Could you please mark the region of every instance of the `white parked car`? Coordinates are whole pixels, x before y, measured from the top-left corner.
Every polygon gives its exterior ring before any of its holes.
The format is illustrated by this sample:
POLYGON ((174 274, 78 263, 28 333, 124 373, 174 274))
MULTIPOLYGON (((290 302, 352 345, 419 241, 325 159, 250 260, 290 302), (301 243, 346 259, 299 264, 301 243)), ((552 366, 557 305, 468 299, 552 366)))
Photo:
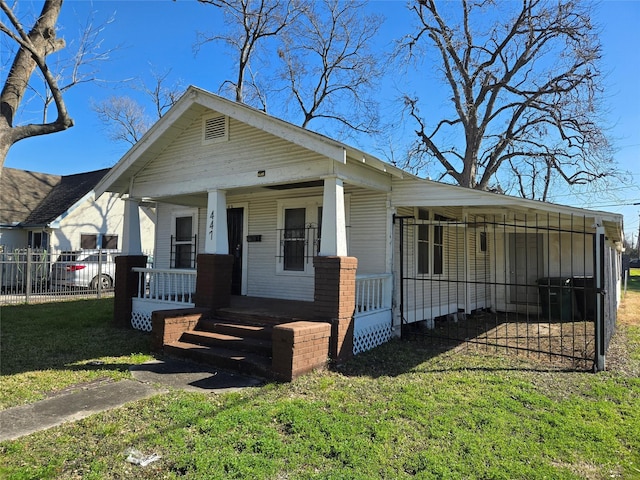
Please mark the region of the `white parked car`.
POLYGON ((114 286, 115 278, 115 258, 120 252, 112 250, 103 250, 99 251, 91 250, 86 250, 82 251, 76 251, 62 252, 52 266, 50 283, 52 288, 69 287, 85 287, 93 289, 100 288, 104 290, 110 289, 114 286))

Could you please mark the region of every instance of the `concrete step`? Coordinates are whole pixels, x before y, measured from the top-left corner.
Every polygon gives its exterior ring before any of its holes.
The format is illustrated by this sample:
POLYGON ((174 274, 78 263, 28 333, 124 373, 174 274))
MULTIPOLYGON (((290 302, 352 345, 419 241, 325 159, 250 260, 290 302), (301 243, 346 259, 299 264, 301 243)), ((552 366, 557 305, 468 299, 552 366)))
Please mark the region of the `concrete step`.
POLYGON ((272 343, 270 339, 257 338, 244 336, 248 331, 251 332, 251 329, 235 329, 241 335, 234 335, 223 333, 216 331, 206 331, 194 330, 186 332, 181 336, 180 340, 185 343, 214 347, 219 347, 242 352, 248 352, 255 353, 270 358, 272 353, 272 343))
POLYGON ((164 346, 164 351, 167 355, 191 360, 216 366, 223 369, 233 370, 245 374, 267 378, 271 378, 271 362, 270 358, 250 352, 244 352, 233 349, 194 344, 181 341, 177 341, 164 346))

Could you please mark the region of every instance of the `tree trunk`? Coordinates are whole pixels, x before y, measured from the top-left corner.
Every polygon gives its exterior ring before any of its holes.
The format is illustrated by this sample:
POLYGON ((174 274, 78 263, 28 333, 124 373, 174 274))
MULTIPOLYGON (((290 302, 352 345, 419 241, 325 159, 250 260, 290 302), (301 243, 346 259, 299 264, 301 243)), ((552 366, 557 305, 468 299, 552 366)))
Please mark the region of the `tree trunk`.
POLYGON ((70 127, 73 123, 68 115, 54 76, 49 70, 46 64, 46 56, 65 47, 65 40, 56 38, 56 26, 63 0, 45 0, 40 16, 36 19, 32 28, 28 33, 24 32, 18 20, 9 6, 1 0, 2 9, 7 16, 16 35, 21 38, 20 42, 13 40, 19 45, 0 96, 0 170, 11 146, 21 139, 60 131, 70 127), (35 124, 20 126, 14 126, 15 116, 24 98, 31 76, 36 68, 40 69, 55 100, 58 113, 57 119, 53 122, 46 124, 35 124))

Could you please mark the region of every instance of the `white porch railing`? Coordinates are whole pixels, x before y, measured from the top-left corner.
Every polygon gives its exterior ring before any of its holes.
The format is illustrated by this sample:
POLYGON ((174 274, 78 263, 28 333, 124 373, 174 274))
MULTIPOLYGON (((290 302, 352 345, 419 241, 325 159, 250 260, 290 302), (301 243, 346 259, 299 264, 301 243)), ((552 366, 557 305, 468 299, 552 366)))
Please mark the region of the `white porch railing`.
POLYGON ((134 272, 138 273, 138 291, 137 298, 148 299, 170 303, 192 303, 192 297, 195 291, 196 277, 196 270, 176 269, 133 268, 134 272))
POLYGON ((152 331, 151 316, 153 311, 160 310, 187 308, 195 306, 193 299, 196 283, 196 270, 138 268, 132 268, 138 275, 138 287, 137 294, 132 300, 132 316, 131 320, 133 328, 145 331, 152 331))
POLYGON ((366 351, 388 341, 392 336, 392 274, 375 274, 373 275, 356 275, 356 309, 354 317, 354 355, 366 351))

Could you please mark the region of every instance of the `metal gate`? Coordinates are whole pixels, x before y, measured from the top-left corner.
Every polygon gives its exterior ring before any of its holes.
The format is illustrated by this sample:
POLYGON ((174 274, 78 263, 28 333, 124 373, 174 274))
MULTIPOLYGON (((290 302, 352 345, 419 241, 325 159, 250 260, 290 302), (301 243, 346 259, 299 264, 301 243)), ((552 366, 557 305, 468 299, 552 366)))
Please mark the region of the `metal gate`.
POLYGON ((444 345, 464 345, 488 352, 513 352, 543 359, 547 363, 568 365, 576 369, 604 369, 604 359, 615 325, 615 306, 604 292, 615 289, 615 279, 609 266, 615 260, 605 245, 604 230, 593 228, 593 219, 555 214, 530 214, 510 212, 500 215, 469 215, 463 220, 425 209, 416 209, 416 215, 396 217, 396 233, 401 261, 399 293, 403 336, 425 336, 444 345))

